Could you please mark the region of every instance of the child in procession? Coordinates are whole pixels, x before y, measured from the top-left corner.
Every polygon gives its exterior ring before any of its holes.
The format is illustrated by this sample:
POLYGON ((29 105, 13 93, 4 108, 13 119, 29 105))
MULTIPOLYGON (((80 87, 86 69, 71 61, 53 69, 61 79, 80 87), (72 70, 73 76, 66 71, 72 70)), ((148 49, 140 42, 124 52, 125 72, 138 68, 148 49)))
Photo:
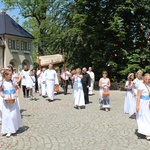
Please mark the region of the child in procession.
POLYGON ((3 73, 3 81, 1 86, 0 87, 0 96, 1 96, 3 101, 2 108, 2 123, 1 134, 2 132, 3 136, 10 137, 12 133, 13 134, 16 133, 18 129, 22 126, 21 114, 20 113, 18 104, 17 100, 19 92, 19 88, 17 83, 13 81, 12 80, 12 72, 9 70, 5 70, 3 73))
POLYGON ((33 70, 30 70, 29 75, 28 77, 27 75, 27 81, 26 86, 28 90, 29 88, 29 93, 31 100, 36 99, 35 85, 35 79, 36 81, 33 70))
POLYGON ((134 77, 134 73, 129 73, 128 78, 127 76, 127 80, 125 84, 124 88, 126 91, 126 93, 124 103, 124 112, 125 114, 129 114, 131 108, 129 107, 131 107, 131 103, 133 95, 132 90, 132 86, 134 77))

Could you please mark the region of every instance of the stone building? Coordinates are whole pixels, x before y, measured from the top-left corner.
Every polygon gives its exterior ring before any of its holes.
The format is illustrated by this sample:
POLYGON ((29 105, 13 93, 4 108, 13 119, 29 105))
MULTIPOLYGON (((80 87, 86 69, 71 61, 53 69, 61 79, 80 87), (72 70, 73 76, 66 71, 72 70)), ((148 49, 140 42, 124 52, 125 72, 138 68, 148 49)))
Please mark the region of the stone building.
POLYGON ((18 24, 8 15, 7 15, 5 11, 2 11, 0 14, 0 66, 5 67, 9 64, 11 64, 16 68, 22 68, 22 66, 26 64, 27 65, 31 68, 33 63, 32 60, 32 41, 34 38, 32 35, 25 30, 18 24))

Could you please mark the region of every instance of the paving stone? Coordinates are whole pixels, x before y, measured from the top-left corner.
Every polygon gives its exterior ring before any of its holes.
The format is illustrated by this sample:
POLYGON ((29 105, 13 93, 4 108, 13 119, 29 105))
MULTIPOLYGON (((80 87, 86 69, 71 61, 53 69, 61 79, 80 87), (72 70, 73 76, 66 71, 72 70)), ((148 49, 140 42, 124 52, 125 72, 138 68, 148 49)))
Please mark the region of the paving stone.
POLYGON ((131 120, 127 114, 123 114, 123 108, 125 92, 123 91, 110 91, 111 107, 111 111, 107 112, 100 110, 98 105, 99 99, 99 91, 94 91, 94 95, 89 97, 91 102, 83 109, 78 110, 73 107, 72 96, 72 90, 69 86, 69 94, 65 95, 63 94, 59 94, 55 95, 55 101, 49 102, 44 97, 38 97, 37 101, 31 100, 27 98, 23 98, 21 92, 19 97, 20 99, 21 112, 23 122, 23 126, 16 135, 9 138, 2 136, 0 138, 0 150, 8 150, 6 149, 15 150, 148 150, 150 146, 150 142, 145 139, 138 139, 136 135, 137 124, 135 120, 131 120))

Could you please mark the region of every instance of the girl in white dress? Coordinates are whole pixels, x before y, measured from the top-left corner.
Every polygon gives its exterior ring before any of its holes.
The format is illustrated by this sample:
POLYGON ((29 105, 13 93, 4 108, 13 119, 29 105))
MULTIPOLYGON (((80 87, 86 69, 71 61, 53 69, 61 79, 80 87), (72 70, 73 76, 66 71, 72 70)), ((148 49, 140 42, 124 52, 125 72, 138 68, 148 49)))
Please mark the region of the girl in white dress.
POLYGON ((7 137, 11 136, 12 133, 16 133, 16 132, 22 125, 21 117, 19 109, 18 102, 16 100, 18 97, 19 91, 18 84, 12 81, 12 72, 9 70, 7 70, 3 72, 3 76, 4 80, 0 88, 0 95, 3 99, 2 114, 2 127, 1 132, 2 134, 7 136, 7 137), (15 102, 13 103, 9 103, 9 104, 5 101, 9 99, 15 99, 15 102))
POLYGON ((38 69, 36 74, 37 76, 38 88, 39 96, 41 96, 41 75, 42 71, 40 67, 38 68, 40 69, 38 69))
POLYGON ((137 71, 136 76, 136 77, 133 81, 132 87, 133 95, 131 102, 129 113, 129 118, 131 119, 135 119, 136 115, 135 116, 136 112, 136 98, 138 89, 141 83, 143 83, 142 76, 143 73, 141 70, 137 71))
POLYGON ((99 100, 100 105, 100 109, 105 109, 106 112, 108 112, 108 110, 110 107, 109 91, 110 84, 111 86, 110 80, 111 79, 107 78, 107 73, 108 75, 107 71, 103 71, 102 73, 103 77, 102 78, 101 77, 99 81, 100 93, 100 102, 99 100), (107 92, 109 94, 105 96, 104 96, 104 92, 107 92))
MULTIPOLYGON (((21 76, 17 74, 14 70, 13 66, 12 66, 10 63, 8 67, 7 65, 8 69, 12 72, 12 81, 18 84, 18 87, 21 80, 21 76)), ((18 104, 20 110, 20 105, 19 98, 16 99, 16 100, 18 104)))
POLYGON ((44 81, 45 77, 44 79, 45 75, 45 72, 46 68, 42 68, 42 72, 40 76, 40 80, 41 84, 40 82, 41 88, 41 93, 43 97, 46 97, 46 83, 44 81))
POLYGON ((27 76, 26 81, 27 79, 26 88, 29 89, 29 93, 31 100, 35 100, 34 99, 36 100, 36 96, 35 87, 35 80, 36 80, 34 75, 33 70, 30 70, 29 76, 27 76))
POLYGON ((82 85, 81 80, 83 77, 81 74, 81 69, 79 68, 76 69, 76 74, 72 76, 72 79, 74 83, 73 86, 73 99, 74 107, 78 108, 79 109, 82 107, 80 106, 84 106, 85 108, 85 103, 83 89, 82 85))
POLYGON ((132 101, 133 94, 132 91, 132 87, 133 81, 132 81, 134 77, 134 74, 132 73, 130 73, 127 78, 129 80, 127 81, 126 82, 124 88, 126 91, 126 93, 124 103, 124 113, 127 114, 129 113, 131 101, 132 101))
POLYGON ((138 133, 145 135, 147 140, 150 140, 150 76, 149 74, 145 74, 144 78, 144 82, 139 86, 137 94, 136 105, 136 111, 137 113, 136 118, 138 126, 138 133))

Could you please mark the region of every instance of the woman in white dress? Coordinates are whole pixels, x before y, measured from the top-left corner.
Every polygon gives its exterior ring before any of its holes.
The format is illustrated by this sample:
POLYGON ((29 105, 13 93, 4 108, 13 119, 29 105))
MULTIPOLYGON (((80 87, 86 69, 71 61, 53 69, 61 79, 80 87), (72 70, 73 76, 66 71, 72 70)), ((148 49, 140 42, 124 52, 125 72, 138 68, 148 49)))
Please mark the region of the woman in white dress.
POLYGON ((132 81, 134 78, 134 74, 132 73, 130 73, 127 78, 128 79, 125 84, 124 88, 126 91, 126 93, 124 103, 124 112, 125 114, 129 114, 130 106, 133 95, 132 91, 132 87, 133 81, 132 81))
POLYGON ((107 76, 108 75, 107 71, 103 71, 102 74, 103 76, 104 77, 100 78, 99 82, 100 92, 100 99, 99 103, 100 105, 100 109, 105 109, 106 112, 108 112, 108 110, 110 107, 109 91, 109 88, 111 84, 110 81, 109 77, 108 79, 107 76), (107 91, 107 95, 104 95, 104 93, 106 93, 107 91))
POLYGON ((18 96, 19 92, 18 84, 12 81, 12 72, 9 70, 7 70, 3 72, 3 76, 4 80, 2 83, 2 86, 0 88, 0 95, 3 99, 2 114, 2 127, 1 132, 2 134, 8 136, 6 137, 10 137, 12 133, 16 133, 17 130, 22 126, 21 115, 19 109, 18 102, 16 100, 18 96), (15 99, 14 103, 7 103, 7 101, 5 101, 10 99, 15 99))
POLYGON ((73 85, 73 99, 74 107, 78 108, 79 109, 82 107, 80 106, 84 106, 85 108, 85 103, 83 89, 82 85, 81 80, 83 77, 81 74, 81 69, 79 68, 76 69, 76 74, 73 75, 72 78, 74 84, 73 85))
POLYGON ((137 94, 136 105, 136 111, 137 113, 136 118, 138 126, 138 133, 145 135, 147 140, 150 140, 150 76, 149 74, 145 74, 144 78, 144 82, 139 86, 137 94))
POLYGON ((136 112, 136 98, 138 89, 140 85, 143 81, 142 77, 143 73, 141 70, 137 71, 136 76, 136 77, 133 81, 132 87, 133 95, 131 102, 129 113, 129 118, 131 119, 135 119, 136 115, 135 116, 136 112))

